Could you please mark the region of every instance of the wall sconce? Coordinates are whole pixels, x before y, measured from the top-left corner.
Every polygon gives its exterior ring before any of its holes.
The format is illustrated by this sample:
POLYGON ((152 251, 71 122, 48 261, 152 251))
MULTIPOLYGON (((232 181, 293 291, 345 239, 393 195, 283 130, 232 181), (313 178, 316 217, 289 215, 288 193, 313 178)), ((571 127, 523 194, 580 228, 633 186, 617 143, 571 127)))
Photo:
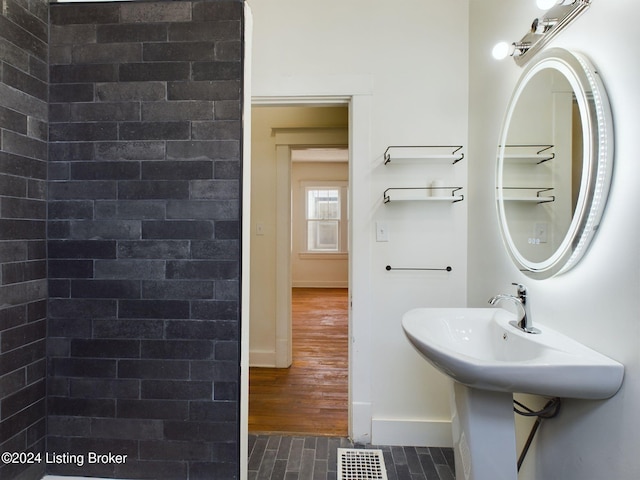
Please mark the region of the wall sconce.
POLYGON ((542 10, 549 8, 543 15, 533 20, 530 30, 524 35, 520 41, 511 43, 501 42, 494 47, 492 53, 495 59, 502 59, 508 56, 512 56, 518 65, 523 66, 528 60, 532 56, 588 8, 592 0, 537 0, 537 4, 542 10))

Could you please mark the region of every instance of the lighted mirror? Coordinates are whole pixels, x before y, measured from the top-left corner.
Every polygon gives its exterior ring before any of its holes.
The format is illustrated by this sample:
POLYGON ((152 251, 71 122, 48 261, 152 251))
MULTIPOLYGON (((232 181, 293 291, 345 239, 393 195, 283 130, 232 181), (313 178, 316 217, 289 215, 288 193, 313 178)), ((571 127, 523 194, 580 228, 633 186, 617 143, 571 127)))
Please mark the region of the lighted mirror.
POLYGON ((613 158, 613 138, 609 103, 599 75, 584 56, 557 47, 543 52, 524 71, 516 86, 507 110, 499 144, 496 174, 496 198, 502 236, 507 249, 518 268, 533 278, 546 278, 566 271, 573 267, 584 254, 600 223, 610 184, 613 158))

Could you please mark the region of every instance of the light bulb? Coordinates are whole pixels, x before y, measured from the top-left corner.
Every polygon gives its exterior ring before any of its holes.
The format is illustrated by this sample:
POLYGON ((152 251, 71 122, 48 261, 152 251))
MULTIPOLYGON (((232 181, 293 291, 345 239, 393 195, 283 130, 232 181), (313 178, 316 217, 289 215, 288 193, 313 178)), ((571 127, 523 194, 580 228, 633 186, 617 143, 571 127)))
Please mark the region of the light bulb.
POLYGON ((493 47, 492 51, 492 55, 496 60, 501 60, 507 57, 510 53, 510 45, 506 42, 499 42, 493 47))
POLYGON ((562 0, 559 3, 558 0, 536 0, 536 5, 542 10, 547 10, 554 6, 555 5, 562 2, 562 0))
POLYGON ((538 7, 542 10, 547 10, 557 5, 569 5, 573 4, 577 1, 575 0, 536 0, 536 3, 538 7))

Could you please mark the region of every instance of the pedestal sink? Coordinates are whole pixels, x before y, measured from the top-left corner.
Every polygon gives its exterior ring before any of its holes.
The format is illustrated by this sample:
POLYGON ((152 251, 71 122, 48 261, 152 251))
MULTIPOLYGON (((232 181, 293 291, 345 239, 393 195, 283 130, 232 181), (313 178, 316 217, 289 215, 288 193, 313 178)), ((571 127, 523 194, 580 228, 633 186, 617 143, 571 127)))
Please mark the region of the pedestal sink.
POLYGON ((402 326, 409 340, 427 361, 454 380, 451 396, 453 437, 456 462, 456 476, 458 480, 513 480, 517 479, 514 423, 512 397, 514 393, 526 393, 556 397, 565 397, 596 400, 612 397, 621 386, 624 370, 623 365, 543 325, 535 323, 542 333, 535 335, 526 333, 509 324, 516 318, 511 312, 498 308, 419 308, 407 312, 402 318, 402 326))

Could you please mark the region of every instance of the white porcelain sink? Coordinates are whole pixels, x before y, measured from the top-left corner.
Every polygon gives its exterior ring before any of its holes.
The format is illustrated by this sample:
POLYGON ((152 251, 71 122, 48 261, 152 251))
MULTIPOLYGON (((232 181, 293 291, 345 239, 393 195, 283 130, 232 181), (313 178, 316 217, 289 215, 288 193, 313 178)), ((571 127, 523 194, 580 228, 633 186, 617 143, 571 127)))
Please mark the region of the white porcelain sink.
POLYGON ((614 395, 621 386, 624 369, 623 365, 597 352, 546 326, 533 322, 543 332, 537 335, 525 333, 508 323, 516 317, 506 310, 498 308, 419 308, 407 312, 402 318, 402 326, 409 340, 428 361, 441 371, 460 383, 473 388, 500 392, 527 393, 549 396, 589 399, 605 399, 614 395))

